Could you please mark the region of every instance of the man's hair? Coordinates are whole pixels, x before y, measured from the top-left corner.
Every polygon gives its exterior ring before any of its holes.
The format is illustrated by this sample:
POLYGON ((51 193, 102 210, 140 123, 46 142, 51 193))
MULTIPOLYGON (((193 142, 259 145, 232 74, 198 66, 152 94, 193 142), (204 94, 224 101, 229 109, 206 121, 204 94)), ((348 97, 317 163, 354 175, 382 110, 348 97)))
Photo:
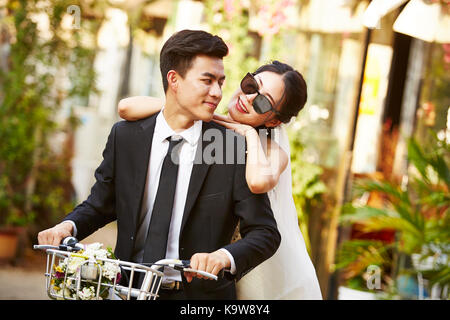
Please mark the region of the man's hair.
POLYGON ((170 70, 174 70, 183 77, 191 67, 193 61, 197 55, 204 55, 212 57, 216 57, 221 59, 228 54, 228 47, 221 38, 204 31, 196 30, 182 30, 172 35, 165 43, 160 54, 160 67, 163 83, 164 91, 167 92, 168 87, 167 74, 170 70))
POLYGON ((257 74, 266 71, 274 72, 282 76, 285 87, 283 96, 279 110, 280 114, 276 117, 283 123, 288 123, 292 117, 296 116, 303 108, 307 100, 307 85, 302 75, 290 66, 284 63, 275 60, 271 63, 262 66, 257 69, 254 74, 257 74))

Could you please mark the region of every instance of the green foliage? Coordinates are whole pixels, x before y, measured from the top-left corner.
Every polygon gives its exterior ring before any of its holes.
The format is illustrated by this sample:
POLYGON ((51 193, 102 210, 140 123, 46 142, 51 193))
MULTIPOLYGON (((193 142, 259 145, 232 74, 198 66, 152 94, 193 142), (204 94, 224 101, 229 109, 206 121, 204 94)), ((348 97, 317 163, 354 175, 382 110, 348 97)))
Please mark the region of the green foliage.
MULTIPOLYGON (((223 97, 222 101, 228 102, 235 90, 239 87, 241 79, 248 72, 253 72, 259 66, 258 59, 250 55, 255 44, 249 34, 249 13, 248 8, 239 1, 233 1, 231 8, 226 8, 225 1, 208 0, 205 4, 205 10, 208 23, 211 29, 211 33, 220 35, 226 43, 229 48, 229 52, 224 65, 226 77, 226 81, 223 90, 223 97)), ((227 110, 227 105, 221 104, 218 111, 225 114, 227 110)))
MULTIPOLYGON (((355 195, 359 196, 365 193, 376 193, 382 196, 385 202, 382 208, 377 208, 366 205, 361 206, 353 203, 348 203, 342 208, 341 223, 346 224, 359 223, 363 225, 363 231, 370 232, 390 229, 396 231, 398 240, 396 249, 402 254, 410 255, 420 255, 423 260, 438 253, 426 252, 425 248, 440 246, 439 255, 448 254, 450 234, 450 201, 449 146, 445 141, 441 141, 435 138, 429 152, 420 147, 415 139, 410 139, 408 145, 408 158, 411 163, 407 187, 388 181, 360 180, 355 186, 355 195)), ((364 257, 364 251, 356 253, 352 256, 345 256, 348 246, 357 242, 344 242, 338 254, 338 266, 349 272, 349 268, 354 267, 353 263, 360 260, 364 257)), ((427 273, 433 283, 448 284, 449 266, 447 263, 436 266, 427 273)), ((385 247, 373 247, 381 253, 385 252, 385 247)), ((356 274, 362 270, 357 269, 352 272, 356 274)))
MULTIPOLYGON (((343 276, 348 279, 358 278, 363 276, 369 266, 379 266, 382 274, 387 274, 392 261, 390 252, 391 246, 387 245, 381 241, 371 240, 351 240, 345 242, 338 252, 337 259, 336 269, 345 269, 347 273, 343 276)), ((363 285, 357 288, 360 289, 365 287, 363 285)))
POLYGON ((304 148, 297 131, 292 130, 289 132, 290 136, 291 164, 292 176, 293 185, 292 188, 294 201, 297 209, 299 224, 307 249, 311 254, 311 246, 309 238, 308 226, 309 222, 309 213, 311 208, 315 202, 320 200, 322 195, 327 192, 327 188, 321 179, 323 169, 317 165, 303 160, 302 155, 304 148))
MULTIPOLYGON (((0 147, 0 225, 27 225, 35 220, 41 223, 53 223, 54 219, 64 214, 71 202, 73 190, 70 181, 71 143, 70 139, 77 121, 72 115, 65 122, 56 120, 64 102, 76 98, 86 100, 94 85, 92 65, 95 54, 93 49, 83 47, 81 36, 76 29, 67 30, 62 27, 62 20, 70 5, 80 4, 76 1, 35 1, 6 1, 7 18, 2 21, 1 26, 10 32, 12 37, 6 70, 0 69, 0 147), (36 19, 36 15, 49 18, 48 36, 43 36, 36 19), (66 136, 66 144, 58 146, 50 140, 58 133, 66 136), (68 75, 71 87, 65 88, 59 77, 64 77, 64 70, 68 75)), ((85 23, 83 32, 89 33, 89 23, 85 23)))

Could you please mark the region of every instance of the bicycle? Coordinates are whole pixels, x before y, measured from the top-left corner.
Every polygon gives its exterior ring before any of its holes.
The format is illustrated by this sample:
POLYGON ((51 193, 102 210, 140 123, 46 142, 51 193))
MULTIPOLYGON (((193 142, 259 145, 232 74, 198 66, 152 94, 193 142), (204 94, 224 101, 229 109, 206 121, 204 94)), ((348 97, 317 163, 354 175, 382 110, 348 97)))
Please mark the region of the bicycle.
POLYGON ((85 288, 95 288, 95 299, 112 299, 129 300, 133 297, 137 300, 156 300, 164 277, 162 269, 167 267, 180 272, 193 272, 214 280, 219 279, 216 275, 190 268, 190 260, 163 259, 153 263, 137 263, 102 257, 95 257, 83 255, 83 251, 88 247, 80 243, 73 237, 64 238, 60 246, 42 245, 33 245, 34 250, 44 250, 47 254, 46 270, 45 274, 47 295, 52 299, 73 300, 78 300, 86 297, 85 288), (104 276, 106 265, 110 269, 121 270, 108 278, 104 276), (61 265, 67 267, 74 263, 77 267, 74 273, 61 270, 61 265), (119 283, 122 274, 126 274, 129 272, 128 286, 119 283), (133 283, 136 276, 142 279, 140 288, 134 287, 133 283), (63 286, 57 288, 55 282, 63 286))

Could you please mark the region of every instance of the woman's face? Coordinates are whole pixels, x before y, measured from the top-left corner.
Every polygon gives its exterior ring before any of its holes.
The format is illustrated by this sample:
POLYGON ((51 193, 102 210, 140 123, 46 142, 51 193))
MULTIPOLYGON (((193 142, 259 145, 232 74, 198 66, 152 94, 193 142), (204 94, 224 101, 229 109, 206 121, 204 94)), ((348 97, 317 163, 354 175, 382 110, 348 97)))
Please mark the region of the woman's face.
MULTIPOLYGON (((241 123, 250 125, 253 127, 257 127, 266 123, 269 121, 274 119, 276 115, 272 111, 262 114, 257 113, 254 109, 252 103, 258 93, 248 94, 243 93, 240 87, 233 95, 228 105, 229 116, 234 120, 241 123)), ((281 107, 280 102, 282 98, 285 88, 282 76, 276 73, 268 71, 260 72, 254 76, 259 86, 258 90, 261 94, 266 96, 272 104, 275 109, 279 111, 281 107)))

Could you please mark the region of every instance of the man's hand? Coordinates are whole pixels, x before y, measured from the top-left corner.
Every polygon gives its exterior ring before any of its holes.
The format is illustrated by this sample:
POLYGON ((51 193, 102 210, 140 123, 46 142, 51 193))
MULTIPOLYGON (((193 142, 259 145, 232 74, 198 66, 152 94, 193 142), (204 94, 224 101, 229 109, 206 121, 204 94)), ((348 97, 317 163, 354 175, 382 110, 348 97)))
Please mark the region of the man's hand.
MULTIPOLYGON (((190 260, 190 265, 192 269, 203 271, 216 275, 223 269, 231 267, 231 262, 228 257, 227 254, 220 250, 210 253, 198 253, 193 255, 190 260)), ((210 279, 195 273, 189 272, 185 272, 184 274, 189 284, 195 276, 200 279, 210 279)))
POLYGON ((69 222, 65 221, 52 227, 52 228, 41 231, 38 235, 38 241, 40 245, 49 245, 58 246, 65 237, 72 236, 73 229, 73 225, 69 222))

